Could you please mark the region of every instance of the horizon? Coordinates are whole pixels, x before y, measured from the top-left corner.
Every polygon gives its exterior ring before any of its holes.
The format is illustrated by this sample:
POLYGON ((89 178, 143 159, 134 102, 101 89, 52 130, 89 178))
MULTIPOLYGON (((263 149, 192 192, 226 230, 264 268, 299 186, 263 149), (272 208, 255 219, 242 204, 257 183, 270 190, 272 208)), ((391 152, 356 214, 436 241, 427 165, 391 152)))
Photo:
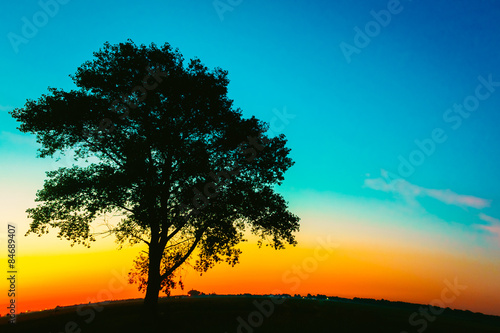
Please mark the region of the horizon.
MULTIPOLYGON (((264 294, 241 293, 235 294, 227 294, 205 293, 200 290, 200 294, 196 295, 185 294, 165 295, 159 295, 159 300, 166 299, 189 298, 195 298, 199 297, 203 298, 210 297, 261 297, 266 298, 270 297, 281 298, 296 298, 327 301, 355 301, 385 302, 415 306, 431 306, 431 304, 425 304, 383 299, 356 297, 350 298, 335 296, 336 295, 312 294, 308 293, 307 295, 295 294, 272 294, 274 293, 264 294)), ((58 305, 53 308, 47 308, 36 310, 27 310, 16 315, 48 311, 78 307, 82 306, 105 305, 112 303, 133 301, 142 302, 144 298, 140 297, 138 298, 116 299, 105 300, 92 303, 80 303, 65 305, 58 305)), ((500 317, 497 315, 486 314, 481 312, 473 312, 467 309, 463 309, 450 307, 444 307, 441 309, 448 309, 454 311, 471 312, 469 313, 489 316, 500 317)), ((1 313, 0 318, 9 316, 9 312, 6 312, 4 317, 1 313)), ((432 306, 438 308, 440 306, 432 306)))
MULTIPOLYGON (((219 67, 229 72, 229 96, 247 119, 253 116, 270 124, 270 136, 285 134, 294 164, 285 174, 284 183, 276 188, 289 204, 289 210, 301 218, 297 246, 278 251, 263 247, 259 249, 254 238, 238 246, 244 251, 235 267, 221 263, 201 276, 189 267, 182 271, 185 289, 231 294, 243 289, 253 294, 266 294, 278 290, 288 294, 330 294, 345 298, 367 298, 422 304, 443 304, 447 307, 500 316, 500 193, 499 189, 500 97, 500 27, 497 23, 500 7, 494 0, 460 2, 457 6, 441 0, 429 4, 408 0, 388 0, 359 4, 344 0, 334 3, 324 0, 312 4, 305 1, 203 1, 192 4, 153 0, 144 5, 126 0, 118 5, 94 1, 44 0, 4 4, 5 18, 1 23, 0 64, 4 79, 0 84, 1 217, 0 244, 8 243, 8 225, 16 225, 18 312, 53 307, 70 302, 81 304, 93 300, 143 298, 136 285, 125 283, 134 258, 142 247, 126 247, 118 252, 113 237, 100 238, 88 249, 57 238, 55 229, 42 237, 24 236, 30 223, 25 210, 35 206, 36 191, 42 188, 46 171, 73 164, 70 155, 58 160, 37 158, 36 136, 21 133, 9 112, 46 93, 48 87, 76 89, 69 76, 108 40, 112 45, 131 39, 138 45, 165 44, 178 48, 186 61, 198 57, 207 68, 219 67)), ((2 246, 1 256, 7 273, 7 248, 2 246)), ((6 292, 1 299, 2 306, 10 303, 6 292)), ((9 290, 8 282, 4 280, 2 290, 9 290)), ((120 218, 107 216, 111 224, 120 218)))

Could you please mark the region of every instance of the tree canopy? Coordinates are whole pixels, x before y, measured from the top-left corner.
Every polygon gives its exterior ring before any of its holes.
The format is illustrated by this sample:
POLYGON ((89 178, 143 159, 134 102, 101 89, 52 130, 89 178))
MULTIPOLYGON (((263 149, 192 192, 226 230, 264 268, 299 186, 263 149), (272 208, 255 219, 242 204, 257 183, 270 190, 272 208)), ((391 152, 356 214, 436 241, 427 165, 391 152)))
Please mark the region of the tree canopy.
POLYGON ((28 233, 43 234, 54 228, 58 228, 58 235, 74 244, 90 245, 95 238, 90 224, 106 213, 120 214, 122 220, 107 231, 114 234, 120 244, 147 243, 147 254, 141 254, 135 261, 135 270, 129 277, 146 291, 146 304, 156 304, 160 288, 167 292, 176 285, 173 278, 183 264, 196 253, 195 269, 204 272, 222 260, 235 265, 241 252, 237 247, 247 230, 259 237, 262 243, 281 250, 287 244, 295 245, 294 232, 299 231, 299 218, 290 212, 284 198, 274 190, 284 179, 284 172, 293 165, 284 135, 269 138, 266 134, 269 125, 253 117, 246 119, 228 96, 228 72, 218 68, 209 71, 198 58, 185 63, 179 51, 168 44, 159 47, 154 44, 137 46, 131 40, 115 45, 107 43, 72 75, 76 88, 68 91, 53 88, 36 100, 28 100, 23 108, 14 109, 11 114, 20 124, 19 128, 22 132, 35 134, 40 146, 39 157, 51 157, 58 153, 72 151, 77 160, 86 162, 48 172, 43 188, 37 192, 38 206, 26 210, 32 220, 28 233))

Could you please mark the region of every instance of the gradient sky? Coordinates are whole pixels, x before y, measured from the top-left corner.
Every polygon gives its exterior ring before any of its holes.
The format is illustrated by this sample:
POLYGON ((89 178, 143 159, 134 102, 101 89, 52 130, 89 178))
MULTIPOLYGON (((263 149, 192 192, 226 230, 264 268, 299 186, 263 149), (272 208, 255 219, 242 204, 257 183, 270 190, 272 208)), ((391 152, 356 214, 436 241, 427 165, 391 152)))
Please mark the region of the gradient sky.
POLYGON ((68 76, 106 42, 118 43, 130 38, 138 44, 167 43, 179 48, 186 59, 198 56, 207 67, 219 66, 229 71, 229 93, 247 117, 254 115, 273 124, 272 132, 286 134, 295 164, 287 173, 280 191, 290 203, 291 210, 302 218, 298 247, 278 252, 256 248, 255 243, 245 244, 241 264, 234 268, 221 265, 200 278, 194 271, 185 270, 186 288, 219 293, 269 293, 277 289, 285 293, 318 293, 348 297, 370 297, 424 303, 439 299, 447 280, 468 286, 449 307, 500 315, 500 186, 498 145, 500 141, 500 24, 500 6, 496 0, 470 1, 372 1, 360 4, 352 1, 231 1, 188 1, 106 2, 73 0, 47 8, 43 0, 2 3, 0 26, 0 165, 1 245, 6 239, 7 223, 18 224, 19 306, 22 311, 86 302, 91 299, 141 297, 134 287, 121 284, 137 248, 118 252, 111 238, 101 240, 91 249, 72 247, 52 235, 23 237, 29 223, 24 210, 33 206, 36 190, 42 187, 45 171, 71 164, 70 160, 37 160, 34 136, 20 134, 8 112, 47 92, 47 86, 69 89, 74 87, 68 76), (336 245, 321 259, 315 257, 317 247, 329 240, 336 245), (40 26, 34 31, 24 26, 34 22, 40 26), (296 267, 308 270, 298 274, 296 267), (44 16, 44 7, 52 13, 44 16))

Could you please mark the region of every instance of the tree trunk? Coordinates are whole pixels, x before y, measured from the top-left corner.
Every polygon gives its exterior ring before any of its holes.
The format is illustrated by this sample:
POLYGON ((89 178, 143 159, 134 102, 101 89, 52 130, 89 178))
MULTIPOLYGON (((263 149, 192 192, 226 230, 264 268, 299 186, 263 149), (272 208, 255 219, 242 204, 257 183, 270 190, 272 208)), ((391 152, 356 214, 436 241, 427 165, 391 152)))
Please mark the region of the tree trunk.
POLYGON ((153 315, 157 313, 158 307, 158 302, 161 282, 160 279, 160 269, 161 255, 158 250, 153 247, 151 243, 149 251, 149 258, 148 279, 147 288, 145 297, 144 302, 144 307, 146 311, 153 315))

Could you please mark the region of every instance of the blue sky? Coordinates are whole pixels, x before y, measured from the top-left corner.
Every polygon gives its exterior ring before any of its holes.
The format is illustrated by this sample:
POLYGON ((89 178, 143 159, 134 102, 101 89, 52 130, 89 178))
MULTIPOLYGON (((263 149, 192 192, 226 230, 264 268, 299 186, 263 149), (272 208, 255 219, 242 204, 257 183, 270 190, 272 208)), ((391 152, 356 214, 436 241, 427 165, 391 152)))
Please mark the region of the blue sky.
MULTIPOLYGON (((3 197, 9 197, 16 180, 23 179, 24 194, 33 197, 43 178, 43 172, 54 167, 53 162, 36 160, 33 139, 21 136, 7 111, 22 106, 27 98, 38 98, 48 87, 73 88, 69 75, 107 41, 117 43, 130 38, 138 44, 169 42, 187 58, 198 57, 209 67, 221 67, 229 71, 231 96, 247 117, 254 115, 267 122, 285 112, 290 115, 276 131, 286 133, 296 165, 287 173, 285 183, 280 190, 290 201, 293 209, 305 213, 317 210, 334 214, 333 207, 364 219, 359 228, 389 220, 392 227, 404 225, 408 238, 416 231, 455 238, 454 249, 466 252, 480 246, 490 252, 491 259, 500 252, 500 190, 500 158, 498 152, 500 140, 500 87, 496 87, 456 129, 443 118, 448 109, 474 95, 482 77, 500 83, 499 3, 495 1, 400 1, 372 1, 360 4, 350 1, 265 1, 259 0, 223 1, 231 10, 218 12, 212 1, 149 1, 142 3, 129 1, 111 2, 69 0, 59 7, 27 42, 13 47, 11 33, 21 36, 25 18, 29 22, 44 9, 37 0, 2 3, 4 17, 0 22, 0 148, 3 197), (356 27, 365 32, 366 25, 375 20, 372 11, 387 10, 388 5, 398 9, 387 24, 371 35, 369 44, 347 59, 340 46, 345 43, 355 46, 356 27), (441 129, 447 141, 435 144, 435 150, 408 176, 397 175, 401 156, 407 160, 418 147, 415 142, 430 139, 435 129, 441 129), (384 179, 387 171, 401 178, 395 181, 384 179), (405 226, 404 216, 416 223, 405 226)), ((322 228, 305 224, 305 230, 322 228)), ((11 216, 23 216, 23 210, 11 216)))

